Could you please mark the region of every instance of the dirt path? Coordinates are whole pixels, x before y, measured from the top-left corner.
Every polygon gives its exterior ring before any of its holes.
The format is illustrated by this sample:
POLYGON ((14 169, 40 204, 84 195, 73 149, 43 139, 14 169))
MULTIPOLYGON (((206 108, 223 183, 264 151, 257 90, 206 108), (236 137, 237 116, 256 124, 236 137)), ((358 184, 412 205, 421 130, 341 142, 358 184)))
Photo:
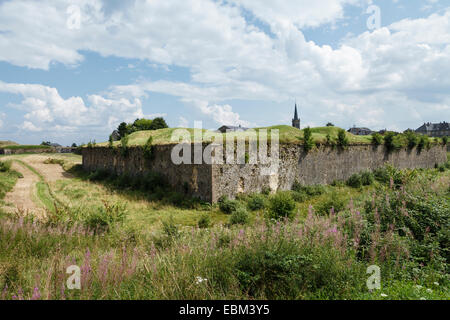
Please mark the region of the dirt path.
POLYGON ((12 169, 13 169, 23 174, 23 178, 19 178, 15 186, 11 192, 7 193, 4 200, 7 205, 4 209, 10 212, 15 212, 32 213, 39 217, 41 217, 45 214, 45 210, 41 207, 36 204, 33 200, 36 196, 36 184, 39 180, 38 176, 30 170, 24 166, 16 162, 13 162, 12 169))
MULTIPOLYGON (((42 204, 36 204, 38 201, 36 183, 40 181, 40 177, 25 166, 15 161, 14 160, 12 168, 22 174, 23 178, 19 179, 12 191, 7 194, 4 200, 7 205, 4 209, 10 212, 15 212, 32 213, 38 217, 44 217, 46 210, 44 209, 42 204)), ((20 160, 37 170, 47 183, 65 179, 72 178, 72 175, 68 174, 59 164, 46 164, 43 162, 49 158, 47 156, 39 155, 29 155, 31 156, 21 157, 20 160)))
POLYGON ((46 182, 51 182, 66 179, 74 177, 68 173, 63 169, 61 165, 57 164, 45 164, 44 161, 48 159, 48 156, 38 155, 32 155, 25 157, 21 160, 34 168, 43 176, 46 182))

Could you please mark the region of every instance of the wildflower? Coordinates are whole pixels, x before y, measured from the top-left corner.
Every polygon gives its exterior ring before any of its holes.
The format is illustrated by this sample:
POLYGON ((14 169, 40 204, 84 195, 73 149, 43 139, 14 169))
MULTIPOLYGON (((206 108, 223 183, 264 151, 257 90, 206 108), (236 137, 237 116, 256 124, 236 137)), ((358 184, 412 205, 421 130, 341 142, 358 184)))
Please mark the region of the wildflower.
POLYGON ((203 278, 199 276, 197 276, 196 279, 196 284, 199 284, 207 281, 207 279, 205 278, 203 278))
POLYGON ((389 295, 382 293, 381 294, 382 297, 387 297, 389 295))
POLYGON ((437 282, 432 283, 437 286, 439 286, 439 283, 437 282))
POLYGON ((420 285, 416 285, 417 290, 418 289, 422 289, 422 286, 420 285))
POLYGON ((426 290, 428 293, 432 293, 432 289, 428 289, 426 290))
POLYGON ((36 288, 35 286, 32 298, 32 300, 39 300, 41 297, 40 292, 37 286, 36 288))
POLYGON ((420 300, 428 300, 426 298, 422 297, 421 296, 420 300))

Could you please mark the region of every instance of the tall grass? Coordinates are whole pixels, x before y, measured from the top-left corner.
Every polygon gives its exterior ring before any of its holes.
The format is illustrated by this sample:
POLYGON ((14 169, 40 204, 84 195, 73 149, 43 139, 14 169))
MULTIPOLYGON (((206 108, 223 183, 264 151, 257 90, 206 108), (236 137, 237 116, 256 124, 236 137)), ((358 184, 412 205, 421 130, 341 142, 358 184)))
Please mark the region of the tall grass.
POLYGON ((426 170, 400 170, 385 168, 376 175, 377 183, 362 195, 362 201, 344 201, 339 187, 309 187, 298 185, 295 192, 314 197, 325 197, 330 188, 335 192, 331 202, 310 206, 304 216, 295 211, 289 194, 283 193, 263 199, 252 196, 236 201, 237 206, 231 213, 245 211, 242 201, 247 201, 257 214, 251 223, 236 218, 235 223, 213 224, 202 222, 201 227, 189 227, 178 225, 172 217, 163 219, 159 228, 151 233, 142 233, 123 224, 132 214, 123 203, 104 203, 98 206, 60 207, 45 221, 34 220, 31 216, 19 217, 4 215, 0 220, 0 299, 360 299, 380 299, 380 293, 388 294, 388 298, 406 298, 449 299, 448 254, 448 229, 450 210, 448 184, 450 180, 450 171, 426 170), (373 264, 380 266, 382 273, 382 291, 368 292, 366 268, 373 264), (81 290, 68 290, 66 269, 72 264, 81 268, 81 290), (277 220, 266 218, 264 212, 281 212, 277 220), (274 207, 280 202, 283 212, 274 207))

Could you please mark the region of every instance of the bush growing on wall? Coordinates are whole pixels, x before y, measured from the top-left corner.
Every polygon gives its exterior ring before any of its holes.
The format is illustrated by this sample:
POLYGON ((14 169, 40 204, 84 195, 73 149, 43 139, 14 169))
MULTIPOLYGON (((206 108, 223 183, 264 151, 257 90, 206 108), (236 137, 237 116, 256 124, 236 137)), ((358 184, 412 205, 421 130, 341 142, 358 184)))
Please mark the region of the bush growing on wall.
POLYGON ((442 142, 444 146, 448 144, 448 138, 449 137, 445 136, 442 138, 442 142))
POLYGON ((426 148, 428 149, 430 146, 430 141, 428 136, 426 135, 422 135, 419 140, 418 144, 418 148, 420 152, 421 151, 426 148))
POLYGON ((309 152, 314 146, 314 142, 312 136, 312 130, 309 128, 311 127, 308 127, 304 129, 304 135, 303 139, 304 143, 304 148, 306 152, 309 152))
POLYGON ((348 146, 349 142, 348 138, 344 129, 339 129, 338 134, 338 144, 340 147, 344 147, 348 146))
POLYGON ((413 132, 411 131, 407 131, 405 134, 407 139, 408 147, 409 149, 413 149, 417 144, 419 139, 417 135, 413 132))
POLYGON ((373 145, 378 146, 382 144, 383 142, 383 138, 381 134, 377 133, 373 133, 371 139, 372 146, 373 145))
POLYGON ((153 151, 154 150, 153 143, 153 138, 154 137, 150 136, 147 141, 143 148, 144 156, 147 160, 149 160, 153 159, 154 154, 153 151))
POLYGON ((121 152, 122 156, 126 157, 128 154, 128 145, 129 137, 130 136, 126 135, 121 139, 121 152))
POLYGON ((384 137, 385 146, 388 152, 392 152, 392 151, 400 149, 402 147, 401 143, 397 140, 395 139, 397 135, 395 132, 387 132, 385 136, 384 137))
POLYGON ((108 144, 109 148, 113 148, 113 144, 114 142, 112 133, 109 137, 109 139, 108 144))

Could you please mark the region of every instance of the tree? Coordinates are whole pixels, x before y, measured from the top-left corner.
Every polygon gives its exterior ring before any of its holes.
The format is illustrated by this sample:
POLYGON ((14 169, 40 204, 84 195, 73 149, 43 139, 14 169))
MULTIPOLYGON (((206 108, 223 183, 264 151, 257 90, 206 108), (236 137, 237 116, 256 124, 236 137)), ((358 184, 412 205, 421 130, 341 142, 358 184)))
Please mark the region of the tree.
POLYGON ((334 127, 335 125, 333 123, 329 122, 325 125, 328 127, 334 127))
POLYGON ((127 124, 126 122, 122 122, 122 124, 121 122, 118 128, 118 131, 121 138, 125 137, 127 134, 127 124))
POLYGON ((138 131, 149 130, 153 130, 152 125, 153 121, 149 119, 141 118, 143 119, 136 119, 133 124, 133 132, 138 131))
POLYGON ((77 148, 77 144, 75 143, 74 143, 70 146, 73 148, 77 148))
POLYGON ((159 129, 168 128, 168 126, 165 120, 161 117, 156 117, 158 118, 153 119, 151 126, 151 130, 157 130, 159 129))
POLYGON ((41 146, 51 146, 51 142, 49 141, 43 141, 41 144, 41 146))

